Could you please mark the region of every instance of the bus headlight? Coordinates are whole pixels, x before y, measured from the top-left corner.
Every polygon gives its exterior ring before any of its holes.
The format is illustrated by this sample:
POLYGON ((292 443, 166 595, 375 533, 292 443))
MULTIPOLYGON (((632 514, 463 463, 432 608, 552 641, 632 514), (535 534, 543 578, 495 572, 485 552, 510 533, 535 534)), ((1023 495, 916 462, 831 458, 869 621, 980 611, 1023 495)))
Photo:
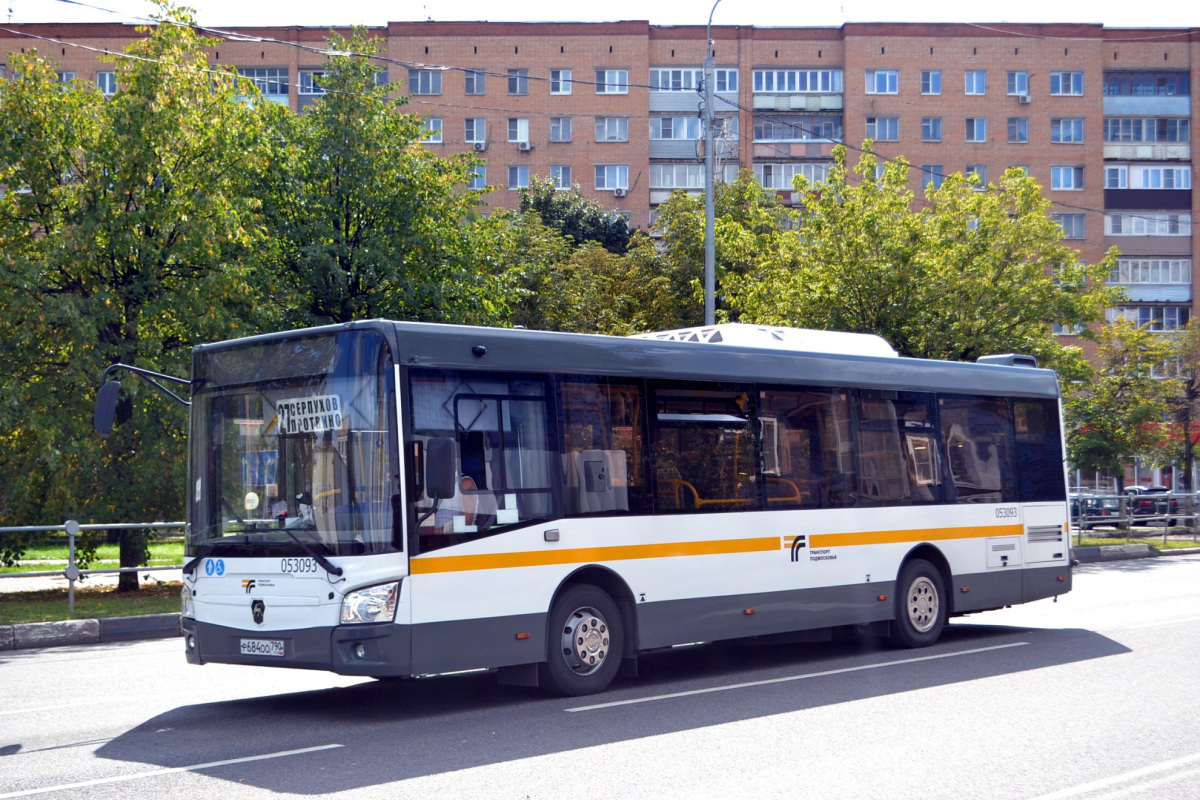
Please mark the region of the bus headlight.
POLYGON ((181 594, 181 616, 194 619, 195 617, 195 610, 194 601, 191 588, 185 584, 182 589, 181 594))
POLYGON ((343 599, 341 610, 341 624, 347 624, 389 622, 393 621, 397 609, 400 585, 399 581, 349 592, 343 599))

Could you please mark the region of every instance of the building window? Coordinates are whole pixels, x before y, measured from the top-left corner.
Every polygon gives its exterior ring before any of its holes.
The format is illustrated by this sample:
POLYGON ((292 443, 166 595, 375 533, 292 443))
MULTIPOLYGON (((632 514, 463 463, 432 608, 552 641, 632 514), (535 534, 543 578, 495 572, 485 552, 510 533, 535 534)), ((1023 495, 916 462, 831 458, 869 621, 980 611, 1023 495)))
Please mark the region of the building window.
POLYGON ((1051 171, 1051 188, 1055 190, 1061 190, 1078 191, 1083 189, 1083 176, 1084 168, 1080 166, 1052 166, 1051 171))
POLYGON ((65 84, 69 83, 75 79, 75 73, 72 71, 58 71, 57 73, 58 81, 65 84))
MULTIPOLYGON (((115 73, 110 71, 98 72, 96 76, 96 84, 100 91, 106 96, 110 96, 116 93, 117 87, 115 73)), ((287 93, 286 80, 286 70, 283 70, 284 76, 283 81, 284 85, 283 94, 285 97, 287 93)))
POLYGON ((714 72, 715 91, 719 93, 735 93, 739 90, 738 69, 716 69, 714 72))
POLYGON ((983 187, 987 185, 987 169, 985 165, 966 165, 965 173, 968 178, 973 175, 978 176, 979 186, 983 187))
POLYGON ((965 94, 970 95, 986 95, 986 71, 978 70, 969 70, 965 72, 965 94))
POLYGON ((832 141, 842 141, 842 124, 840 116, 826 116, 791 114, 773 114, 767 117, 756 117, 754 124, 754 141, 807 141, 811 140, 832 141))
POLYGON ((465 82, 464 93, 467 95, 485 95, 485 80, 486 76, 484 70, 468 69, 465 72, 465 82))
POLYGON ((1112 236, 1192 236, 1191 213, 1147 212, 1137 213, 1106 213, 1105 218, 1105 234, 1112 236))
POLYGON ((650 164, 650 189, 672 190, 677 189, 702 189, 704 185, 704 164, 650 164))
POLYGON ((507 71, 508 91, 508 95, 528 95, 528 69, 510 69, 507 71))
POLYGON ((1082 143, 1084 139, 1083 127, 1084 119, 1051 119, 1051 142, 1056 143, 1082 143))
MULTIPOLYGON (((703 69, 698 68, 676 69, 650 69, 650 80, 649 85, 651 91, 700 91, 703 87, 703 69)), ((738 69, 714 69, 714 92, 738 92, 738 69)))
POLYGON ((1028 73, 1025 71, 1007 71, 1007 94, 1021 96, 1028 94, 1028 73))
POLYGON ((941 187, 944 181, 944 169, 943 165, 921 165, 921 176, 923 185, 933 189, 937 189, 941 187))
POLYGON ((1008 118, 1007 123, 1009 143, 1028 143, 1028 118, 1008 118))
POLYGON ((572 139, 572 117, 552 117, 550 120, 550 141, 555 142, 570 142, 572 139))
POLYGON ((878 141, 897 141, 899 137, 898 129, 899 123, 899 117, 866 117, 866 138, 878 141))
POLYGON ((1110 320, 1122 319, 1152 332, 1176 331, 1185 328, 1190 318, 1190 308, 1186 306, 1121 306, 1111 311, 1108 315, 1110 320))
POLYGON ((678 139, 689 140, 697 140, 702 138, 702 124, 699 118, 692 116, 688 117, 650 117, 650 140, 678 139))
MULTIPOLYGON (((289 90, 288 81, 288 70, 276 68, 239 68, 239 75, 247 80, 252 82, 263 97, 278 102, 286 104, 289 90)), ((111 83, 111 90, 107 90, 101 85, 102 90, 107 95, 115 91, 115 74, 111 72, 97 74, 97 84, 100 85, 100 76, 105 75, 111 83)))
POLYGON ((410 92, 415 95, 442 95, 442 72, 438 70, 409 70, 409 84, 410 92))
POLYGON ((942 121, 940 117, 927 117, 922 119, 922 137, 923 141, 934 142, 938 142, 942 141, 942 121))
POLYGON ((518 166, 508 166, 508 188, 510 190, 529 187, 529 166, 524 165, 518 166))
POLYGON ((921 93, 924 95, 940 95, 942 92, 941 70, 926 70, 921 72, 921 93))
POLYGON ((423 128, 420 141, 423 143, 442 143, 443 139, 443 120, 440 118, 425 118, 422 122, 423 128))
POLYGON ((529 142, 529 118, 509 118, 507 128, 507 141, 517 143, 525 143, 529 142))
POLYGON ((841 93, 843 89, 842 70, 815 70, 754 70, 753 75, 753 93, 841 93))
POLYGON ((568 95, 572 94, 572 71, 568 69, 552 69, 550 72, 550 93, 553 95, 568 95))
POLYGON ((1106 72, 1104 76, 1103 94, 1109 96, 1186 96, 1190 94, 1189 79, 1188 73, 1180 71, 1162 72, 1136 71, 1138 72, 1106 72))
POLYGON ((757 180, 764 189, 779 190, 792 190, 794 177, 801 176, 814 183, 823 181, 828 177, 829 164, 821 163, 794 163, 792 164, 759 164, 754 166, 755 175, 757 180))
POLYGON ((597 142, 628 142, 628 117, 596 117, 595 129, 597 142))
POLYGON ((1050 77, 1050 94, 1057 96, 1083 96, 1083 72, 1051 72, 1050 77))
POLYGON ((1064 239, 1082 239, 1086 238, 1085 231, 1085 214, 1056 214, 1052 216, 1054 220, 1062 229, 1064 239))
POLYGON ((299 73, 299 87, 298 91, 300 95, 321 95, 325 94, 325 89, 320 86, 320 80, 325 74, 323 70, 301 70, 299 73))
POLYGON ((620 69, 596 69, 595 74, 596 94, 627 94, 629 85, 628 70, 620 69))
POLYGON ((568 190, 572 188, 571 165, 552 165, 550 168, 550 178, 557 190, 568 190))
POLYGON ((1191 169, 1186 167, 1145 167, 1139 169, 1139 185, 1134 188, 1151 189, 1191 189, 1191 169))
POLYGON ((1121 258, 1110 274, 1109 282, 1115 284, 1192 284, 1192 259, 1155 259, 1121 258))
POLYGON ((1128 188, 1128 168, 1125 166, 1106 166, 1104 169, 1104 189, 1124 189, 1128 188))
POLYGON ((866 94, 898 94, 898 70, 866 70, 866 94))
POLYGON ((1014 170, 1018 170, 1022 177, 1028 177, 1030 174, 1030 168, 1026 165, 1010 165, 1009 169, 1014 170))
POLYGON ((1156 118, 1105 118, 1104 123, 1104 138, 1106 142, 1160 142, 1185 143, 1190 141, 1190 121, 1186 119, 1156 118))
POLYGON ((468 189, 473 190, 481 190, 485 189, 487 184, 486 179, 486 166, 482 165, 475 166, 472 178, 468 185, 468 189))
POLYGON ((595 165, 595 189, 600 191, 627 190, 628 186, 628 165, 595 165))
POLYGON ((469 144, 483 143, 486 142, 486 118, 465 118, 465 132, 464 141, 469 144))
POLYGON ((987 138, 986 131, 986 118, 972 118, 966 118, 966 140, 969 142, 986 142, 987 138))

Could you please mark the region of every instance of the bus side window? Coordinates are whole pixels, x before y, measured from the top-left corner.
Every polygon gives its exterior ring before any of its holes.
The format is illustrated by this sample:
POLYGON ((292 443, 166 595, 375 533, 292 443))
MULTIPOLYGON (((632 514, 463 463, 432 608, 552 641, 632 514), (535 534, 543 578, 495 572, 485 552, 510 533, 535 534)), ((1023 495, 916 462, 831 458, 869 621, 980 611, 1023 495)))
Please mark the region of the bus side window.
POLYGON ((568 515, 583 515, 595 513, 621 513, 650 511, 645 484, 644 404, 640 385, 602 378, 565 376, 561 379, 562 437, 562 481, 565 510, 568 515))
POLYGON ((1021 502, 1060 502, 1066 499, 1062 445, 1057 401, 1041 399, 1014 399, 1013 403, 1018 470, 1018 487, 1021 502))
POLYGON ((942 395, 939 399, 942 442, 955 496, 948 501, 962 503, 987 503, 1016 502, 1018 498, 1014 481, 1013 444, 1013 428, 1007 400, 1003 398, 959 395, 942 395))
POLYGON ((843 507, 854 505, 853 443, 850 438, 849 406, 844 390, 815 389, 807 391, 763 389, 759 394, 760 418, 768 424, 762 425, 764 454, 764 487, 768 509, 796 507, 843 507))

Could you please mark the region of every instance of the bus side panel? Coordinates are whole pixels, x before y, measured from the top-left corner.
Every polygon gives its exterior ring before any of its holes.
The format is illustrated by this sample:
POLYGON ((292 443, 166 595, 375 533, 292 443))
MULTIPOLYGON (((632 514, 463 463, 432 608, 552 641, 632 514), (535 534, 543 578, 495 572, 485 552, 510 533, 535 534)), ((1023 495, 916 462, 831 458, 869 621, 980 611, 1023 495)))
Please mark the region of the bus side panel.
POLYGON ((998 608, 1019 603, 1023 595, 1023 579, 1025 571, 1018 567, 1008 569, 966 574, 954 574, 953 586, 949 588, 953 614, 962 614, 998 608))
POLYGON ((882 581, 866 584, 824 587, 777 592, 644 603, 637 604, 639 647, 648 649, 701 641, 714 641, 888 620, 892 617, 893 604, 890 600, 895 582, 882 581))
POLYGON ((412 674, 428 674, 489 667, 498 667, 544 661, 546 652, 546 613, 532 613, 517 615, 421 623, 411 626, 413 660, 412 674))
POLYGON ((1069 592, 1072 587, 1072 573, 1070 562, 1054 565, 1055 566, 1025 569, 1022 602, 1029 602, 1035 600, 1053 597, 1069 592))

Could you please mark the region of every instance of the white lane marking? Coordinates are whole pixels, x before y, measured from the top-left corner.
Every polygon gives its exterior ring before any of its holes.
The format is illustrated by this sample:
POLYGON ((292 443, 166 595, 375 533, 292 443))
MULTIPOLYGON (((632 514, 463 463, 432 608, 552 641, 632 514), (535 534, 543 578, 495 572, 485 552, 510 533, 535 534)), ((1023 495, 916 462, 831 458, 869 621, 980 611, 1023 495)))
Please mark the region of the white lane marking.
POLYGON ((25 708, 4 710, 0 711, 0 716, 30 713, 37 713, 49 711, 56 711, 65 709, 104 704, 112 701, 109 699, 100 700, 82 701, 74 703, 25 708))
POLYGON ((325 745, 254 756, 231 759, 173 768, 168 768, 138 773, 115 776, 85 781, 0 794, 0 800, 22 797, 59 791, 71 790, 99 785, 140 779, 188 771, 193 771, 296 755, 344 747, 341 743, 325 745))
MULTIPOLYGON (((1200 774, 1200 769, 1194 769, 1175 773, 1148 781, 1144 781, 1115 791, 1096 796, 1093 800, 1117 800, 1135 794, 1143 794, 1148 791, 1167 784, 1176 783, 1180 781, 1200 774)), ((1161 797, 1166 796, 1160 793, 1155 796, 1161 797)))
POLYGON ((1092 791, 1103 789, 1159 772, 1180 767, 1200 759, 1200 752, 1191 755, 1147 766, 1128 772, 1060 790, 1031 799, 1034 800, 1060 800, 1085 794, 1092 791))
POLYGON ((652 702, 668 699, 748 688, 882 668, 963 656, 1029 645, 1027 641, 934 655, 911 658, 805 674, 707 688, 571 708, 565 710, 569 712, 588 711, 614 707, 652 702))

